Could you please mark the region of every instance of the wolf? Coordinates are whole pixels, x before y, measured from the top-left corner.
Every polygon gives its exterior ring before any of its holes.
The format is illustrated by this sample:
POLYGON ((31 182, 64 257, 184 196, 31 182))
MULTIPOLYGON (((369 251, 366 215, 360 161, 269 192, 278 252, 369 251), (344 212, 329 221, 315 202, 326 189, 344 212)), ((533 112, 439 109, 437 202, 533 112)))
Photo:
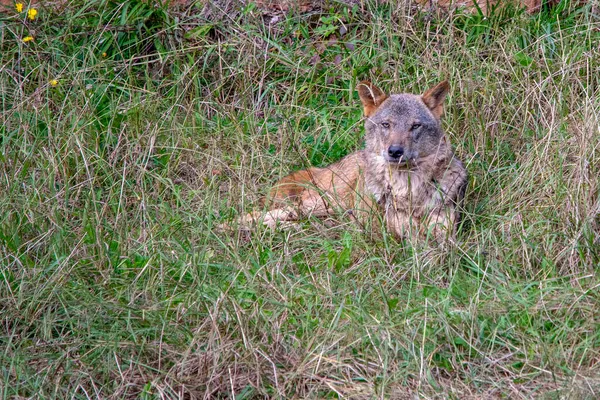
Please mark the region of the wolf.
POLYGON ((311 168, 295 172, 281 179, 270 191, 265 201, 267 211, 256 211, 242 217, 239 221, 243 226, 258 220, 268 226, 284 225, 308 216, 326 217, 340 212, 349 216, 364 226, 379 227, 383 223, 389 231, 399 238, 432 236, 439 241, 454 237, 459 215, 458 208, 463 200, 467 179, 467 172, 462 162, 456 157, 440 123, 443 112, 443 102, 450 88, 447 80, 419 95, 405 93, 388 95, 368 81, 362 81, 358 86, 358 93, 364 109, 365 125, 365 148, 352 154, 325 168, 311 168))

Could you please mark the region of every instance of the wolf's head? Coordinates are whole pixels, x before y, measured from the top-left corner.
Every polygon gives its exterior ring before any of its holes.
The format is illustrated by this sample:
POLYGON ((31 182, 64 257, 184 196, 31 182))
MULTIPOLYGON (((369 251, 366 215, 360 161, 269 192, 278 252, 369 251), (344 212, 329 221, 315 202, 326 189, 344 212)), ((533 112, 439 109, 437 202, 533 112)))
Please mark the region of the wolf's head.
POLYGON ((449 83, 445 81, 430 89, 422 95, 406 94, 393 94, 388 96, 378 88, 369 82, 363 80, 358 87, 359 96, 364 107, 366 136, 366 151, 379 158, 393 165, 404 166, 411 163, 418 163, 419 159, 425 158, 439 151, 440 145, 443 138, 443 132, 440 126, 440 119, 443 113, 443 101, 449 89, 449 83))

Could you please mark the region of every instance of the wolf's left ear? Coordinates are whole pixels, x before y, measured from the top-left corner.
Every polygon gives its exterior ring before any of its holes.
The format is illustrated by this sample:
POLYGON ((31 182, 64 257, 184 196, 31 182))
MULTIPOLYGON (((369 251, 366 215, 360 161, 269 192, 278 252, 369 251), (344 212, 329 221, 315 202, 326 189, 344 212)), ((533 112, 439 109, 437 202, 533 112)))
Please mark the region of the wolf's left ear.
POLYGON ((449 85, 448 81, 443 81, 434 87, 426 91, 422 96, 422 100, 425 104, 430 110, 437 119, 440 119, 443 113, 443 105, 444 99, 449 90, 449 85))
POLYGON ((360 98, 364 108, 364 115, 367 117, 371 116, 377 109, 388 97, 384 92, 368 81, 361 81, 357 88, 360 98))

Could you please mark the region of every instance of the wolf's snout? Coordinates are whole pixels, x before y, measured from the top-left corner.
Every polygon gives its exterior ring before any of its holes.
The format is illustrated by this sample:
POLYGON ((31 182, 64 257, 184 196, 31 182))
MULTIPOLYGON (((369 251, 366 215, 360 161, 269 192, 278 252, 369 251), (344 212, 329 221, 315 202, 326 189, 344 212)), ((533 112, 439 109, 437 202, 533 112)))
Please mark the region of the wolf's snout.
POLYGON ((388 154, 391 158, 398 159, 403 156, 404 152, 404 150, 402 146, 398 145, 391 145, 388 149, 388 154))

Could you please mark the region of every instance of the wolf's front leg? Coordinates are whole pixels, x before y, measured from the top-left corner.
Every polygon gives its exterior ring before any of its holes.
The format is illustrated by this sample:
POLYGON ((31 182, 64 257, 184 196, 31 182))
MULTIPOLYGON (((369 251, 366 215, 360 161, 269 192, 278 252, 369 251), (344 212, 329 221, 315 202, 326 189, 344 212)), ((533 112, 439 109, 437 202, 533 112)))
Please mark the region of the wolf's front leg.
POLYGON ((449 239, 454 237, 456 229, 455 223, 456 219, 456 211, 453 205, 450 206, 442 207, 432 210, 427 216, 423 227, 428 230, 423 234, 427 235, 431 235, 435 238, 437 242, 441 243, 449 239))
POLYGON ((254 211, 238 219, 239 226, 248 226, 257 223, 261 223, 271 228, 275 228, 279 222, 280 223, 296 220, 298 219, 298 214, 294 208, 290 206, 274 209, 265 212, 259 211, 254 211))
POLYGON ((465 168, 461 161, 455 158, 454 157, 448 166, 440 175, 435 177, 438 187, 437 193, 434 196, 434 200, 441 199, 441 203, 447 205, 456 205, 462 200, 467 182, 467 173, 465 168))

